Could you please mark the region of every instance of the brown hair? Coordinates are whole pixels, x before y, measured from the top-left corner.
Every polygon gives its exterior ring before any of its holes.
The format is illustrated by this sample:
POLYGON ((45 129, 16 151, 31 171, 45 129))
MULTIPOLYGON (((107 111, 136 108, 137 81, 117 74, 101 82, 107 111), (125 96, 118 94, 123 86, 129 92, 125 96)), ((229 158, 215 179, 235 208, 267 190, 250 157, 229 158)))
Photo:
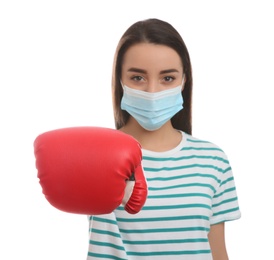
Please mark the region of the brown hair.
POLYGON ((177 52, 181 59, 186 80, 182 93, 184 101, 184 108, 172 117, 171 121, 174 128, 178 129, 190 134, 192 133, 192 71, 189 53, 183 40, 179 33, 167 22, 156 19, 149 19, 137 22, 128 28, 121 38, 118 44, 114 58, 112 78, 112 89, 113 103, 115 126, 118 129, 125 125, 129 117, 128 113, 120 108, 120 105, 123 94, 121 83, 120 83, 123 59, 126 52, 132 45, 143 42, 164 45, 173 49, 177 52))

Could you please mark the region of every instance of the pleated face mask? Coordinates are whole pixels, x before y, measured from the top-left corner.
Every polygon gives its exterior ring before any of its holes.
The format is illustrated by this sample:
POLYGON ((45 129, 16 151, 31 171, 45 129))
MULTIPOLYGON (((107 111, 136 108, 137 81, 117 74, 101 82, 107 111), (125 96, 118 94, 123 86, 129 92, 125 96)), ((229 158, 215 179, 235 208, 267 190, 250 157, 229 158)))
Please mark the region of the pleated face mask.
POLYGON ((124 90, 123 95, 121 102, 121 109, 127 111, 131 116, 135 118, 140 125, 145 129, 151 131, 157 130, 162 126, 169 120, 179 111, 183 108, 182 85, 177 86, 177 87, 158 92, 151 93, 149 92, 133 89, 128 87, 124 85, 122 90, 124 90))

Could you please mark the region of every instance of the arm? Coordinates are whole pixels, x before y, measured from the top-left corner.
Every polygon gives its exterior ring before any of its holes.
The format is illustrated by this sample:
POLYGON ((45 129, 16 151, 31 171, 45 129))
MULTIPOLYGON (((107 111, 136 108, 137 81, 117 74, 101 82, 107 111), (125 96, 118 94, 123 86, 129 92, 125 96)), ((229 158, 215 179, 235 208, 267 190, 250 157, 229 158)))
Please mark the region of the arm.
POLYGON ((226 249, 225 240, 225 225, 224 223, 220 223, 211 226, 210 231, 208 235, 208 237, 212 253, 213 259, 216 260, 227 260, 229 259, 228 256, 226 249))

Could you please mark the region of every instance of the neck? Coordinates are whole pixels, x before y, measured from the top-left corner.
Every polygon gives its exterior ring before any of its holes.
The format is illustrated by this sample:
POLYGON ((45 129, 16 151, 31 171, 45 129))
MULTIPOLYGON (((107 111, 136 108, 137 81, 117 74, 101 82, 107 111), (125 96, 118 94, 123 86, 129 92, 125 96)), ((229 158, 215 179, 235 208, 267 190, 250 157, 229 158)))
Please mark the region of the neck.
POLYGON ((159 129, 154 131, 148 131, 141 127, 138 123, 134 118, 130 117, 130 118, 126 125, 119 130, 134 137, 141 145, 143 149, 160 152, 169 150, 174 148, 180 143, 181 139, 181 134, 178 130, 174 129, 172 125, 170 120, 166 123, 159 129))

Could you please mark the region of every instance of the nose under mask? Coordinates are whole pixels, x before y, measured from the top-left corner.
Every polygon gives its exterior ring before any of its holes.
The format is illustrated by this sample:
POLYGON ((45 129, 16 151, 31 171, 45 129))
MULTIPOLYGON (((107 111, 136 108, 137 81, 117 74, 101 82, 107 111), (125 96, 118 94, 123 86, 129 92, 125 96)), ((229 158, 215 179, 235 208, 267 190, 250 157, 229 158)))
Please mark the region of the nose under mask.
POLYGON ((131 116, 135 118, 140 125, 145 129, 151 131, 157 130, 162 126, 169 120, 179 111, 183 108, 183 103, 182 90, 183 84, 173 88, 158 92, 151 93, 144 91, 133 89, 123 85, 124 93, 121 102, 121 109, 127 111, 131 116))

